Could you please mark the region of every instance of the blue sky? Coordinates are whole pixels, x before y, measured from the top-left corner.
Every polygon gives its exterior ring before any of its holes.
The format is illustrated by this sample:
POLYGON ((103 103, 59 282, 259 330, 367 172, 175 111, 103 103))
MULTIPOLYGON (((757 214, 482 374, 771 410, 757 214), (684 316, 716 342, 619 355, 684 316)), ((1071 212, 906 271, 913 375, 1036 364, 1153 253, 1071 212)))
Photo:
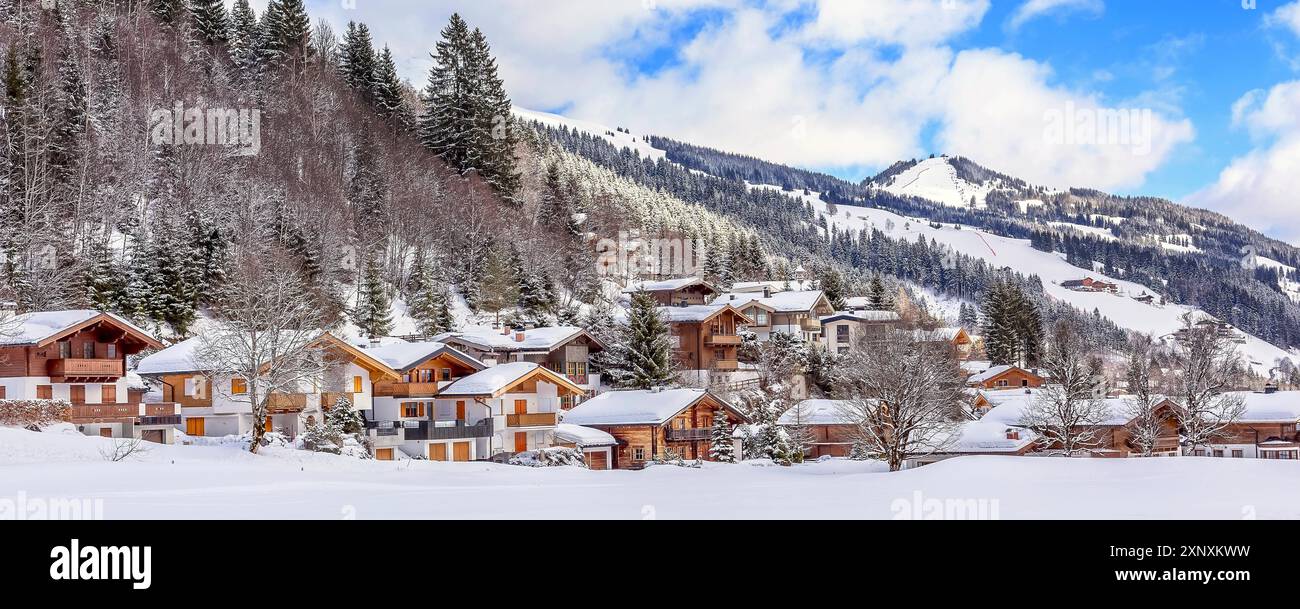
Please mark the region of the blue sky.
POLYGON ((1300 241, 1300 227, 1291 228, 1292 196, 1300 187, 1300 0, 535 0, 354 0, 313 0, 312 11, 340 26, 351 19, 368 22, 378 43, 392 45, 404 76, 422 86, 432 45, 449 14, 458 12, 490 37, 516 105, 668 136, 859 179, 901 159, 941 153, 965 155, 996 169, 1045 185, 1094 187, 1122 194, 1155 195, 1222 211, 1280 237, 1300 241), (1144 147, 1114 142, 1058 142, 1046 137, 1044 123, 1059 110, 1076 107, 1089 112, 1149 112, 1144 147))

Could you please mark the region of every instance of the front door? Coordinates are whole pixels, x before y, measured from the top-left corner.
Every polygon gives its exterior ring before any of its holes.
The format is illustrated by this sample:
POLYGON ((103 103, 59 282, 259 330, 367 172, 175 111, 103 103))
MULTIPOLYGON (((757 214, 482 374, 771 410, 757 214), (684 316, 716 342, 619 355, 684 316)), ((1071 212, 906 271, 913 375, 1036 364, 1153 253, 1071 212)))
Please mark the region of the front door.
POLYGON ((589 452, 584 455, 586 457, 588 468, 591 470, 605 470, 609 469, 608 456, 606 452, 602 451, 595 451, 593 452, 589 452))
POLYGON ((515 432, 515 452, 524 452, 528 450, 528 436, 527 432, 515 432))
POLYGON ((453 446, 453 460, 459 462, 466 462, 470 460, 470 442, 456 442, 453 446))
POLYGON ((200 437, 205 436, 205 422, 203 418, 199 417, 185 418, 186 428, 186 434, 191 436, 200 437))
POLYGON ((447 446, 445 443, 429 444, 429 459, 432 461, 447 461, 447 446))
POLYGON ((523 399, 514 400, 514 414, 519 415, 527 414, 527 400, 523 399))
POLYGON ((456 418, 462 421, 466 421, 466 405, 464 401, 456 401, 456 418))

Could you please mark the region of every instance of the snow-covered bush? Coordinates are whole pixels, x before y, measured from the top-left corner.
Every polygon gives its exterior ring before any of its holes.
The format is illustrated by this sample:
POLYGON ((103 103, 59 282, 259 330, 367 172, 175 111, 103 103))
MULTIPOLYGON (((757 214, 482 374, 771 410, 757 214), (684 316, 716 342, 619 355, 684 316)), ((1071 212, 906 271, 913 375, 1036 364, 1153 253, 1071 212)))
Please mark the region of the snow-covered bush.
POLYGON ((702 467, 702 462, 699 460, 686 460, 678 453, 670 448, 665 448, 664 452, 657 456, 652 463, 654 465, 670 465, 679 467, 696 468, 702 467))
POLYGON ((552 447, 533 451, 526 451, 515 454, 509 459, 508 464, 520 466, 535 467, 572 466, 585 468, 586 466, 581 450, 575 448, 559 447, 552 447))
POLYGON ((70 421, 71 404, 63 400, 0 400, 0 425, 8 426, 27 427, 34 426, 38 428, 61 422, 70 421))
POLYGON ((306 424, 304 433, 298 438, 297 447, 303 450, 370 459, 371 455, 364 432, 364 420, 359 413, 352 408, 351 400, 340 396, 333 406, 325 413, 323 422, 317 422, 313 419, 306 424))
POLYGON ((307 422, 304 433, 300 436, 299 441, 300 448, 304 450, 334 454, 340 454, 342 449, 343 435, 338 429, 327 423, 322 423, 312 420, 307 422))

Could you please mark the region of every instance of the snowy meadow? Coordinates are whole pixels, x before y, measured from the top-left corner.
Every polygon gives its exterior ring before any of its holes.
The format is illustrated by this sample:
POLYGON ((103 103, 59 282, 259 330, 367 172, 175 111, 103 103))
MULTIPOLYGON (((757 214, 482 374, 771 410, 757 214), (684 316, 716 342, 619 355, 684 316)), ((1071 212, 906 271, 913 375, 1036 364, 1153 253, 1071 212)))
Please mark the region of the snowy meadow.
POLYGON ((0 504, 11 506, 61 500, 89 501, 101 506, 105 519, 718 519, 1075 519, 1300 519, 1300 466, 1288 461, 1196 458, 1117 459, 1069 459, 1026 457, 967 457, 891 474, 879 463, 833 460, 786 467, 747 463, 732 465, 706 463, 700 468, 657 466, 641 471, 591 471, 575 467, 531 468, 481 463, 383 462, 271 447, 254 456, 233 445, 150 445, 148 451, 114 463, 104 458, 113 441, 76 434, 0 428, 0 504))

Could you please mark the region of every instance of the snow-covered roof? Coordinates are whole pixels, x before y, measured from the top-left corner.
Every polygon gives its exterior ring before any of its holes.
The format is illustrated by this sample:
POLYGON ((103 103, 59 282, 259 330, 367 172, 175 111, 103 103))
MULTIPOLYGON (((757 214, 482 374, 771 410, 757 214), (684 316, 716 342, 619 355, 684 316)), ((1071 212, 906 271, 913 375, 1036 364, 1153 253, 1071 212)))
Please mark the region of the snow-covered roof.
POLYGON ((1245 406, 1245 411, 1239 421, 1243 423, 1295 423, 1300 420, 1300 392, 1278 392, 1269 394, 1253 392, 1235 392, 1229 395, 1241 396, 1245 406))
POLYGON ((571 443, 579 447, 588 447, 611 446, 618 444, 616 438, 604 431, 589 427, 568 423, 559 423, 554 430, 554 436, 559 442, 571 443))
POLYGON ((852 419, 844 414, 851 402, 843 400, 815 399, 809 399, 800 402, 785 412, 778 420, 779 425, 830 425, 853 424, 852 419))
POLYGON ((404 371, 441 354, 447 353, 477 369, 482 369, 486 366, 478 360, 441 342, 425 342, 409 343, 403 342, 365 349, 364 352, 382 361, 395 370, 404 371))
POLYGON ((867 323, 892 322, 900 321, 900 316, 895 311, 872 311, 842 311, 829 315, 820 317, 820 322, 824 324, 836 321, 842 321, 847 320, 867 323))
MULTIPOLYGON (((434 337, 436 341, 451 343, 463 343, 482 350, 507 352, 520 351, 551 351, 586 333, 583 328, 568 326, 541 327, 523 330, 523 340, 517 340, 517 332, 513 330, 504 335, 501 330, 483 326, 472 326, 461 331, 442 334, 434 337)), ((589 338, 597 347, 604 348, 599 342, 588 334, 589 338)))
MULTIPOLYGON (((1015 390, 988 392, 983 394, 992 407, 980 420, 1012 426, 1017 426, 1023 423, 1024 414, 1041 394, 1041 390, 1032 389, 1024 391, 1015 390)), ((1133 418, 1127 413, 1132 395, 1101 399, 1102 405, 1107 411, 1106 418, 1098 422, 1097 426, 1126 426, 1133 418)))
POLYGON ((0 334, 0 345, 17 345, 38 344, 102 315, 122 326, 146 337, 151 341, 156 341, 152 335, 116 314, 94 310, 64 310, 56 311, 34 312, 16 315, 9 321, 5 323, 6 328, 12 326, 12 331, 0 334))
POLYGON ((987 417, 978 421, 964 423, 960 428, 955 439, 951 441, 941 440, 944 444, 939 453, 944 454, 1018 453, 1036 440, 1037 436, 1032 431, 990 420, 987 417))
POLYGON ((818 290, 811 291, 796 291, 776 292, 765 298, 762 293, 734 292, 724 293, 713 300, 712 304, 716 305, 727 304, 737 308, 743 308, 752 301, 778 312, 805 312, 813 310, 824 297, 824 293, 818 290))
POLYGON ((201 338, 196 336, 168 347, 144 358, 139 362, 135 372, 141 375, 154 375, 200 372, 195 356, 202 343, 201 338))
POLYGON ((688 277, 682 278, 654 281, 647 281, 633 282, 628 284, 627 288, 623 290, 623 294, 629 294, 641 291, 653 292, 662 291, 674 291, 697 285, 702 285, 715 292, 718 291, 700 277, 688 277))
POLYGON ((992 363, 988 360, 968 360, 960 362, 960 367, 969 373, 980 373, 992 367, 992 363))
POLYGON ((811 280, 792 280, 779 280, 744 282, 740 282, 734 283, 731 287, 731 292, 762 292, 765 288, 775 291, 807 291, 815 289, 815 283, 811 280))
POLYGON ((971 383, 984 383, 984 381, 992 380, 1005 373, 1015 370, 1016 366, 1008 366, 1008 364, 1002 364, 1002 366, 994 366, 983 372, 975 372, 970 378, 971 383))
MULTIPOLYGON (((615 391, 604 393, 583 402, 563 415, 565 422, 579 425, 603 425, 662 424, 710 393, 703 389, 683 388, 677 389, 615 391)), ((712 397, 730 409, 729 404, 717 396, 712 397)))
POLYGON ((664 306, 658 308, 662 316, 669 322, 698 322, 707 320, 726 309, 728 305, 691 305, 689 306, 664 306))
POLYGON ((491 396, 507 389, 525 377, 539 370, 575 391, 582 391, 567 380, 533 362, 509 362, 490 367, 455 381, 440 392, 438 396, 491 396))

